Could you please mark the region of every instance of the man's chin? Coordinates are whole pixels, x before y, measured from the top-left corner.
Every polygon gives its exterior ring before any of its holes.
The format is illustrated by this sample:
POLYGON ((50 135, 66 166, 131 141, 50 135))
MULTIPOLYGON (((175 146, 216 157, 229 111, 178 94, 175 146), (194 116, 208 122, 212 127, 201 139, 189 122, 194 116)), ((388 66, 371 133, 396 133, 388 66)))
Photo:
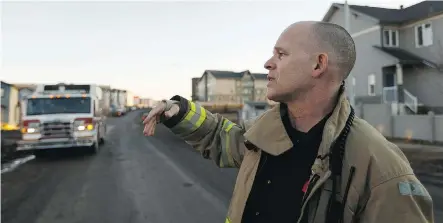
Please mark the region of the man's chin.
POLYGON ((267 96, 268 99, 275 102, 281 102, 279 103, 287 101, 287 95, 285 94, 280 93, 282 92, 278 92, 278 93, 272 90, 268 89, 267 96))
POLYGON ((279 102, 279 98, 278 95, 271 93, 273 92, 268 92, 267 97, 268 99, 272 101, 279 102))

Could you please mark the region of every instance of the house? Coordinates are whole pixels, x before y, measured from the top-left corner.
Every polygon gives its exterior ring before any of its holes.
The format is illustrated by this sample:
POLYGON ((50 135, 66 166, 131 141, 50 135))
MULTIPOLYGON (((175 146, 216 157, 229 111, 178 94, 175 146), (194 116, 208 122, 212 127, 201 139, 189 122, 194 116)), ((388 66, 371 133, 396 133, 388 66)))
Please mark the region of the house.
POLYGON ((17 88, 19 92, 19 96, 20 100, 21 101, 25 99, 29 96, 34 92, 37 86, 38 85, 32 84, 27 84, 17 83, 12 84, 17 88))
POLYGON ((249 101, 267 101, 266 96, 267 74, 252 73, 248 70, 239 72, 211 70, 205 70, 201 77, 193 80, 194 89, 192 99, 198 101, 232 103, 243 103, 249 101))
POLYGON ((264 113, 265 111, 271 107, 271 105, 265 101, 263 102, 246 102, 243 107, 241 111, 241 119, 243 120, 247 120, 255 118, 260 115, 264 113))
POLYGON ((2 129, 12 127, 16 127, 19 125, 20 121, 21 113, 20 114, 19 92, 18 90, 15 86, 5 82, 1 81, 1 119, 2 129))
MULTIPOLYGON (((443 1, 424 1, 408 7, 401 6, 397 9, 393 9, 353 5, 349 5, 349 32, 354 39, 356 45, 357 59, 351 74, 351 80, 347 82, 348 92, 354 92, 356 104, 361 103, 388 103, 394 105, 395 113, 419 113, 421 108, 433 111, 437 113, 443 113, 443 1)), ((345 26, 344 4, 333 3, 324 17, 323 21, 345 26)))

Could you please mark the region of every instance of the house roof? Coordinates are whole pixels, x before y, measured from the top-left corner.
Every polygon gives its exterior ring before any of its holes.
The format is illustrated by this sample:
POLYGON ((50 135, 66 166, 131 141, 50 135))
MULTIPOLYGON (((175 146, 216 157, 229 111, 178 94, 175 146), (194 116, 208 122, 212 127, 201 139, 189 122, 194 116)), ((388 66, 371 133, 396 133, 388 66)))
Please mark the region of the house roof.
POLYGON ((431 61, 425 59, 405 50, 400 48, 373 46, 376 48, 398 59, 399 59, 400 63, 407 64, 423 64, 437 69, 437 65, 431 61))
POLYGON ((257 73, 252 73, 251 75, 256 79, 267 79, 267 74, 257 73))
POLYGON ((215 78, 219 78, 236 79, 242 78, 245 72, 249 72, 250 71, 235 72, 231 71, 227 71, 211 70, 206 70, 205 73, 208 72, 210 72, 215 78))
MULTIPOLYGON (((367 15, 373 17, 377 19, 382 23, 387 24, 399 24, 411 22, 423 19, 439 14, 443 13, 443 1, 423 1, 417 4, 401 9, 394 9, 375 7, 356 5, 349 5, 350 9, 367 15)), ((333 13, 333 8, 343 7, 343 4, 334 3, 331 7, 328 12, 322 21, 329 20, 333 13)))

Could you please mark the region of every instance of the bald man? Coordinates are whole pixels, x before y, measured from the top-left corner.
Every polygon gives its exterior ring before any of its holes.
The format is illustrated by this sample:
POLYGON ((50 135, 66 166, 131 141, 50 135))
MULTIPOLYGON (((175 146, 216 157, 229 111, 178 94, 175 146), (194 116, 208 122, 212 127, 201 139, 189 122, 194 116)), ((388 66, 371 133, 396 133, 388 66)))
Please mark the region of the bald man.
POLYGON ((272 56, 265 64, 268 73, 267 98, 280 103, 257 118, 238 125, 217 114, 212 114, 197 104, 178 96, 163 101, 155 107, 144 121, 145 126, 144 133, 149 136, 153 135, 156 125, 160 121, 188 143, 201 152, 204 158, 212 159, 218 167, 240 167, 225 223, 355 223, 433 223, 432 198, 414 174, 407 159, 398 147, 388 141, 375 129, 365 121, 356 117, 344 93, 344 81, 354 66, 356 55, 353 39, 343 28, 335 24, 319 22, 300 22, 292 25, 283 32, 276 43, 272 56))

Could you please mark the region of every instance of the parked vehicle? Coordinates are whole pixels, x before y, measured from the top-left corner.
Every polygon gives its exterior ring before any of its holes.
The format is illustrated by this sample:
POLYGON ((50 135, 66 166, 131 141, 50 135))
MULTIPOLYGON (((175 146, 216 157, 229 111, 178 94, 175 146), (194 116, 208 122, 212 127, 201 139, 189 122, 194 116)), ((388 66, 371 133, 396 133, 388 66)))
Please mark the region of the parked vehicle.
POLYGON ((16 153, 17 142, 21 139, 21 134, 20 129, 15 126, 13 126, 6 124, 2 124, 1 129, 1 159, 2 163, 5 161, 10 160, 10 158, 14 156, 16 153))
POLYGON ((25 100, 23 120, 21 128, 22 138, 18 143, 17 151, 31 151, 47 149, 59 149, 66 148, 87 147, 89 151, 94 154, 99 151, 100 144, 104 142, 106 131, 106 118, 103 114, 100 101, 102 96, 101 88, 95 85, 71 85, 59 84, 57 85, 39 85, 33 95, 25 100))
POLYGON ((118 117, 123 116, 126 114, 126 109, 124 107, 120 107, 112 106, 111 109, 112 116, 118 117))

